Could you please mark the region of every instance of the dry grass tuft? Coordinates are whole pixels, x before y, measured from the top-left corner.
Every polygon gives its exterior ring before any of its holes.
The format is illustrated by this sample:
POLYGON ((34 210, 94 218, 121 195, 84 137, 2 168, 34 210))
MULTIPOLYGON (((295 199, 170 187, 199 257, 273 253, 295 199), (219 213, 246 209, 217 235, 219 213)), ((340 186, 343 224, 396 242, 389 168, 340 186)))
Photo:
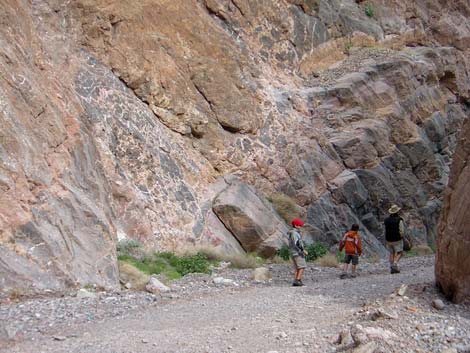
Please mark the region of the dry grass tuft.
POLYGON ((213 246, 206 244, 201 244, 197 245, 189 245, 185 246, 177 251, 177 255, 189 256, 193 256, 199 253, 205 255, 209 261, 219 261, 223 260, 223 254, 221 250, 213 246))
POLYGON ((321 257, 314 261, 315 264, 321 267, 330 267, 335 268, 339 265, 337 257, 334 254, 328 253, 327 254, 321 257))
POLYGON ((131 264, 123 261, 119 261, 119 265, 120 279, 123 283, 131 283, 132 289, 137 290, 144 290, 145 286, 148 282, 151 277, 141 271, 131 264))
POLYGON ((414 249, 414 253, 418 256, 421 256, 432 255, 434 252, 431 247, 430 247, 426 244, 419 244, 415 246, 414 246, 412 250, 413 251, 414 249))
POLYGON ((368 256, 367 258, 367 262, 372 263, 378 263, 381 259, 379 255, 375 254, 368 256))
POLYGON ((259 266, 260 258, 257 258, 255 254, 228 254, 224 253, 221 249, 207 244, 200 244, 198 245, 190 245, 183 247, 178 250, 178 255, 191 256, 199 253, 204 255, 210 261, 222 261, 231 263, 231 267, 243 269, 251 268, 255 268, 259 266))
POLYGON ((260 265, 258 261, 257 260, 256 256, 249 254, 235 254, 231 255, 226 255, 224 259, 222 260, 230 262, 232 267, 242 269, 255 268, 259 266, 260 265))
POLYGON ((8 295, 10 299, 14 301, 20 301, 24 294, 22 290, 23 289, 17 288, 13 288, 9 290, 8 295))
POLYGON ((292 219, 297 218, 302 218, 304 215, 304 211, 301 207, 296 204, 295 200, 288 196, 282 193, 274 193, 267 198, 272 204, 274 208, 277 212, 284 220, 287 224, 291 223, 292 219))
POLYGON ((283 264, 290 263, 290 261, 284 259, 278 255, 275 255, 275 256, 269 259, 268 261, 273 264, 283 264))

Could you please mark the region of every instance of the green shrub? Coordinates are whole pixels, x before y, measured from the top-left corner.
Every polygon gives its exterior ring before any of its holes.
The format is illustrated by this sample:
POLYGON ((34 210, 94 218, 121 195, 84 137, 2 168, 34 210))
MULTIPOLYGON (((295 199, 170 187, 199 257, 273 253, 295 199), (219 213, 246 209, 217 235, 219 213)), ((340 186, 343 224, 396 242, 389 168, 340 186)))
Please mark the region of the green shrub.
POLYGON ((190 256, 176 257, 176 260, 171 260, 173 265, 178 273, 179 273, 183 276, 189 273, 209 273, 210 271, 209 267, 210 263, 206 256, 202 253, 198 253, 198 254, 190 256))
POLYGON ((327 254, 328 253, 328 249, 323 243, 319 242, 315 242, 306 246, 306 251, 307 249, 308 254, 306 257, 306 261, 311 262, 327 254))
POLYGON ((344 255, 342 251, 341 253, 338 249, 336 256, 336 257, 338 261, 338 263, 343 263, 344 261, 344 255))
MULTIPOLYGON (((308 254, 306 257, 306 261, 311 262, 312 262, 318 258, 322 257, 328 253, 328 249, 323 243, 319 242, 313 242, 315 243, 308 244, 305 248, 306 251, 307 249, 308 254)), ((290 251, 288 246, 284 244, 282 248, 278 250, 276 255, 283 259, 284 260, 289 260, 290 256, 290 251)))
POLYGON ((170 252, 162 252, 160 253, 148 254, 142 258, 136 258, 129 255, 119 255, 118 257, 119 261, 126 262, 132 265, 141 271, 147 274, 162 274, 171 279, 176 279, 189 273, 208 273, 210 272, 209 268, 210 262, 204 254, 200 253, 188 256, 177 256, 170 252))
POLYGON ((373 7, 369 4, 365 6, 365 12, 366 16, 371 17, 375 16, 374 15, 373 7))
POLYGON ((142 259, 138 259, 128 255, 122 255, 118 256, 118 260, 124 262, 128 263, 132 265, 144 273, 151 275, 154 274, 161 274, 165 275, 168 279, 177 279, 182 276, 167 259, 158 256, 158 253, 153 255, 148 255, 142 259))
POLYGON ((278 256, 284 260, 286 261, 289 260, 290 256, 290 251, 288 245, 283 245, 277 252, 277 256, 278 256))

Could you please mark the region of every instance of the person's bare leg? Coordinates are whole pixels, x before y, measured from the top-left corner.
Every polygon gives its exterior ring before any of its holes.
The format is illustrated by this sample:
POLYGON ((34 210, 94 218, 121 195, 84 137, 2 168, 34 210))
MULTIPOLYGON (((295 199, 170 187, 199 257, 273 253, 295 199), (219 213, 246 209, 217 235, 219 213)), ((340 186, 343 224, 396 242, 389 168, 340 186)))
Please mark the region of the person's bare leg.
POLYGON ((393 262, 397 265, 402 256, 403 252, 398 252, 400 253, 397 253, 395 257, 395 262, 393 262))
POLYGON ((356 270, 356 265, 353 264, 351 268, 352 268, 352 273, 355 274, 356 270))
POLYGON ((393 266, 394 262, 395 253, 393 252, 391 252, 389 258, 390 266, 393 266))
POLYGON ((302 278, 304 271, 304 269, 302 268, 300 269, 298 269, 296 279, 300 281, 302 278))
POLYGON ((345 263, 343 267, 343 273, 347 273, 348 267, 348 263, 345 263))

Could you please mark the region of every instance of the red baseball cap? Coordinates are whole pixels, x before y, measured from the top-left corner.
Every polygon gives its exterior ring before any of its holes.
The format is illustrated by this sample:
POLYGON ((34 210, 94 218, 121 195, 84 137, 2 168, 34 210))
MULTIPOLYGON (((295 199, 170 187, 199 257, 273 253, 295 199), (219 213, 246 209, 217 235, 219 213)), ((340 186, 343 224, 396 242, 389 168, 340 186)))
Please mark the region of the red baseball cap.
POLYGON ((304 226, 304 222, 301 220, 297 218, 293 219, 291 223, 293 227, 298 226, 302 227, 304 226))

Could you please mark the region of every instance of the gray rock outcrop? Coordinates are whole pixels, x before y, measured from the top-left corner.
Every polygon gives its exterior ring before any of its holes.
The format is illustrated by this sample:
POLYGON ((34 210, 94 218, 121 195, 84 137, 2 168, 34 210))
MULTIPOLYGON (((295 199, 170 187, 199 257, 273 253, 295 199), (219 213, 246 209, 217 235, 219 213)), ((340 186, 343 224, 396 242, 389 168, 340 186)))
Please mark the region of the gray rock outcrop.
POLYGON ((96 0, 52 1, 3 0, 0 5, 0 283, 1 289, 56 290, 90 283, 115 289, 119 283, 115 240, 126 238, 141 241, 148 250, 176 249, 184 244, 209 243, 231 254, 252 251, 268 255, 281 245, 278 235, 287 228, 267 203, 254 195, 283 194, 294 200, 308 218, 307 241, 321 240, 333 246, 352 223, 360 223, 367 252, 384 254, 382 221, 391 202, 402 206, 408 231, 420 243, 434 243, 436 226, 458 132, 468 115, 470 56, 470 7, 466 1, 447 2, 428 0, 406 4, 398 0, 366 2, 374 11, 366 11, 365 2, 311 0, 247 1, 198 0, 162 2, 148 0, 137 2, 96 0), (242 184, 211 192, 218 179, 236 174, 242 184))

